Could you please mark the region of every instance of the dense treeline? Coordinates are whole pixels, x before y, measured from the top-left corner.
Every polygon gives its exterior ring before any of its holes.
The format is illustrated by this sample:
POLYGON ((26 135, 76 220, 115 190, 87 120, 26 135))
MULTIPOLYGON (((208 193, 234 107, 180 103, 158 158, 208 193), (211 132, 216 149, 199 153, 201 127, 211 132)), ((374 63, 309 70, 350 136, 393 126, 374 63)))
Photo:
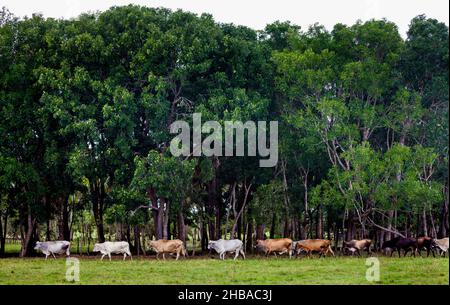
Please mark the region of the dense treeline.
POLYGON ((72 20, 57 20, 36 15, 19 20, 5 8, 0 12, 0 254, 4 253, 6 238, 21 237, 22 256, 29 255, 36 240, 67 239, 82 247, 97 240, 128 240, 134 252, 145 252, 146 240, 154 238, 179 238, 205 250, 209 239, 236 237, 242 239, 249 250, 262 237, 323 238, 333 239, 338 247, 344 239, 370 237, 377 245, 395 235, 443 237, 448 235, 448 29, 445 24, 421 15, 412 19, 406 40, 402 39, 395 24, 385 20, 373 20, 348 26, 338 23, 331 32, 316 24, 305 30, 286 22, 276 22, 259 31, 236 25, 215 23, 211 16, 128 5, 96 14, 84 14, 72 20), (203 120, 275 120, 279 121, 279 161, 274 168, 259 168, 259 157, 173 157, 167 149, 172 138, 168 126, 177 119, 190 120, 193 112, 201 112, 203 120))

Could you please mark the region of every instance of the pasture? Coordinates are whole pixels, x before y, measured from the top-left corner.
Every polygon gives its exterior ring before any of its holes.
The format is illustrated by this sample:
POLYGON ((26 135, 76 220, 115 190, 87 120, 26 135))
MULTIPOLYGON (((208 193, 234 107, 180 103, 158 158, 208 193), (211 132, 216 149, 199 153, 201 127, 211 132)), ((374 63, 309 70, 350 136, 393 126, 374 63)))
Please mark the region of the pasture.
POLYGON ((366 258, 348 257, 305 258, 289 259, 285 257, 269 257, 251 256, 246 260, 240 260, 234 261, 229 258, 222 262, 215 256, 206 256, 184 259, 177 261, 171 258, 165 261, 157 261, 153 255, 145 257, 136 257, 132 260, 122 261, 120 256, 114 256, 112 261, 99 261, 99 256, 74 256, 80 258, 80 282, 70 283, 65 280, 66 268, 66 261, 64 257, 53 258, 46 261, 42 257, 28 258, 8 258, 0 259, 0 285, 17 284, 87 285, 96 284, 167 284, 171 285, 182 284, 272 284, 276 285, 313 284, 336 284, 340 285, 355 284, 380 284, 385 285, 408 284, 449 284, 449 258, 420 257, 416 258, 410 257, 403 258, 378 256, 380 263, 380 282, 368 282, 365 277, 367 268, 366 264, 366 258))

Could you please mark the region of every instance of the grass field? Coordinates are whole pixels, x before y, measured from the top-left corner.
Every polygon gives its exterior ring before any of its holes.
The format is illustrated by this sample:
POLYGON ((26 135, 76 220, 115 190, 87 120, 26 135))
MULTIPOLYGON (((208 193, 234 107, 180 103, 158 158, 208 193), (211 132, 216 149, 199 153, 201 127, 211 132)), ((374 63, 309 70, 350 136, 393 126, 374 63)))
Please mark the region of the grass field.
POLYGON ((230 259, 223 261, 209 257, 161 261, 156 261, 154 257, 136 258, 132 261, 122 261, 117 255, 111 262, 107 260, 99 261, 99 257, 80 257, 80 281, 75 283, 65 281, 66 267, 66 260, 62 257, 55 260, 50 258, 46 261, 42 258, 10 258, 0 259, 0 284, 158 284, 281 284, 285 285, 300 284, 449 284, 449 258, 397 258, 379 257, 380 263, 380 282, 368 282, 365 277, 367 267, 365 258, 348 257, 326 258, 299 258, 295 259, 281 258, 269 258, 255 257, 244 260, 234 261, 230 259))

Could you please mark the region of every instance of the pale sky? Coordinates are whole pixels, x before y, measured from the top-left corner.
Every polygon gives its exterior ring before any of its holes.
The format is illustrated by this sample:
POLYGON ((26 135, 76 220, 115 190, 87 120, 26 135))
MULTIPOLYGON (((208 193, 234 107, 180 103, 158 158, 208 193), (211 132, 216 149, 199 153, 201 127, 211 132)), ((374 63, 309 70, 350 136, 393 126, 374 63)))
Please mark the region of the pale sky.
POLYGON ((264 28, 266 24, 279 20, 284 21, 288 20, 295 24, 299 25, 305 30, 308 26, 317 22, 323 25, 330 30, 336 23, 353 24, 359 19, 364 20, 385 18, 396 23, 402 36, 406 37, 409 22, 414 17, 420 14, 426 14, 429 18, 434 18, 449 25, 449 0, 443 0, 319 0, 297 1, 291 0, 168 0, 34 0, 0 0, 0 7, 5 6, 15 15, 22 17, 37 12, 43 13, 45 17, 66 18, 75 17, 83 12, 94 11, 103 11, 112 6, 119 5, 135 4, 152 7, 166 7, 174 10, 179 8, 199 14, 206 12, 212 15, 217 22, 233 23, 243 25, 259 30, 264 28))

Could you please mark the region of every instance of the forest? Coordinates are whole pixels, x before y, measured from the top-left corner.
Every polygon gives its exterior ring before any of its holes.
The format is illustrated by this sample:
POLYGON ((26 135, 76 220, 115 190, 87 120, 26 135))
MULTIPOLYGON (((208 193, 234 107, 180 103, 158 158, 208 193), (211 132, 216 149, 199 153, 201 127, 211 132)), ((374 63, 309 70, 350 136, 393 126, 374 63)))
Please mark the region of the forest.
POLYGON ((39 240, 71 240, 73 252, 84 251, 99 240, 127 240, 134 254, 145 254, 149 240, 178 238, 186 242, 190 251, 205 251, 209 240, 240 238, 251 253, 257 239, 287 237, 294 239, 321 238, 333 240, 333 247, 339 248, 343 240, 371 237, 376 247, 394 236, 413 237, 421 236, 446 237, 449 231, 448 124, 449 88, 449 44, 448 26, 422 14, 412 19, 406 37, 401 37, 397 25, 385 19, 356 22, 352 25, 337 24, 330 30, 317 23, 304 29, 287 21, 276 21, 260 31, 233 24, 217 23, 210 14, 197 15, 189 12, 129 5, 67 19, 44 18, 41 14, 19 19, 5 7, 0 10, 0 254, 5 256, 5 244, 20 240, 20 257, 34 255, 33 245, 39 240), (173 136, 168 127, 176 120, 192 120, 192 113, 201 113, 203 120, 228 121, 278 121, 279 158, 275 167, 259 167, 259 156, 174 157, 167 148, 173 136))

